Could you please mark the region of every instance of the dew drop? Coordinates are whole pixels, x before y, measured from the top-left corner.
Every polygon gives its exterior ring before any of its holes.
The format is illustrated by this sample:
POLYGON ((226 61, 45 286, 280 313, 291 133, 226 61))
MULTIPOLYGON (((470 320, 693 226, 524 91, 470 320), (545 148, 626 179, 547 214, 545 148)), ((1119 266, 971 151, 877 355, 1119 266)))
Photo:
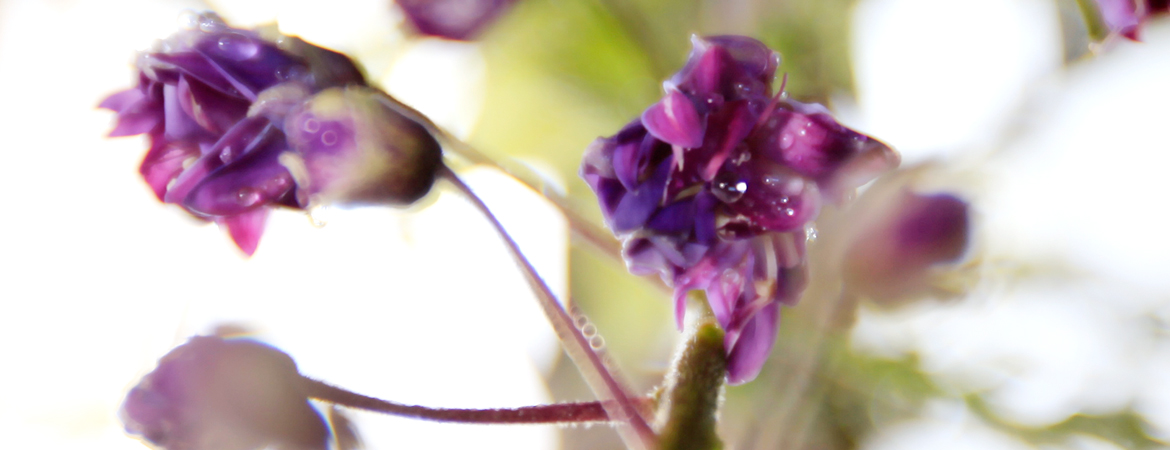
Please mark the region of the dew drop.
POLYGON ((330 130, 322 133, 321 138, 321 142, 327 146, 332 146, 338 142, 337 132, 330 130))
POLYGON ((743 197, 748 187, 748 183, 733 172, 725 171, 717 175, 712 183, 712 194, 721 201, 728 204, 736 202, 743 197))
POLYGON ((782 132, 780 136, 779 142, 779 146, 781 150, 786 150, 792 147, 795 140, 794 136, 790 133, 782 132))
POLYGON ((309 133, 315 133, 320 130, 320 123, 315 119, 306 119, 302 126, 303 130, 309 133))
POLYGON ((591 338, 596 336, 597 330, 595 326, 590 323, 586 323, 581 329, 582 334, 587 338, 591 338))
POLYGON ((813 223, 810 223, 805 227, 806 239, 809 242, 815 242, 818 236, 817 229, 813 223))
POLYGON ((250 187, 245 187, 237 190, 237 201, 242 206, 253 206, 261 200, 261 193, 250 187))
POLYGON ((217 42, 218 50, 229 58, 239 61, 254 58, 259 52, 261 46, 251 38, 242 34, 234 33, 221 36, 217 42))
POLYGON ((596 335, 589 340, 589 344, 592 349, 596 351, 597 350, 602 350, 605 346, 605 342, 603 337, 596 335))
POLYGON ((210 32, 220 31, 227 28, 226 23, 216 15, 213 13, 205 13, 200 15, 198 19, 199 22, 198 27, 201 31, 210 32))

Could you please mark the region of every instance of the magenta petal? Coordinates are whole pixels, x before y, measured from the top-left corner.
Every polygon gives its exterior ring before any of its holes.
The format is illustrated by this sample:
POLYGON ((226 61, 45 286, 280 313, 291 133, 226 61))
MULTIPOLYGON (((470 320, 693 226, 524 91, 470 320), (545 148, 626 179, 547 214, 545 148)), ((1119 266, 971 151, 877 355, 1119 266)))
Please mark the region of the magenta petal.
POLYGON ((210 216, 230 216, 244 213, 276 202, 294 187, 294 181, 291 175, 278 159, 284 149, 277 146, 251 153, 214 172, 193 188, 183 201, 183 206, 195 213, 210 216))
POLYGON ((1124 36, 1132 40, 1138 41, 1138 32, 1141 20, 1138 15, 1137 6, 1134 0, 1097 0, 1097 2, 1102 20, 1106 26, 1110 31, 1124 36))
POLYGON ((145 99, 145 95, 140 88, 136 87, 128 90, 121 91, 111 95, 103 100, 97 107, 110 110, 117 112, 121 112, 134 104, 145 99))
POLYGON ((184 162, 189 158, 193 158, 199 155, 198 149, 191 149, 185 148, 180 144, 172 144, 161 139, 155 141, 140 167, 140 172, 161 202, 165 200, 165 196, 170 182, 175 179, 183 170, 184 162))
POLYGON ((704 121, 699 115, 693 103, 686 95, 676 90, 672 90, 664 98, 647 109, 642 115, 642 122, 650 133, 655 137, 670 144, 685 148, 695 148, 702 145, 704 133, 704 121))
POLYGON ((231 216, 224 217, 218 220, 222 227, 226 227, 235 244, 248 256, 252 256, 256 250, 260 239, 263 233, 269 212, 269 208, 258 208, 251 211, 231 216))
POLYGON ((732 385, 742 384, 753 380, 758 375, 771 351, 777 335, 779 322, 779 304, 771 303, 762 309, 751 319, 747 322, 738 338, 729 350, 728 359, 728 383, 732 385))

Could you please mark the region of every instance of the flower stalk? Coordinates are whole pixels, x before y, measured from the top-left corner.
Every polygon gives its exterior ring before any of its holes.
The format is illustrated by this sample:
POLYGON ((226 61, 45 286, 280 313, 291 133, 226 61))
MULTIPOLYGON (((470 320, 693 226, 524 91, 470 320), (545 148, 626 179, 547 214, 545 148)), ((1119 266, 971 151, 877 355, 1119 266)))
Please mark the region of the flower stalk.
POLYGON ((616 422, 626 425, 618 427, 619 433, 629 447, 637 449, 657 449, 657 437, 628 394, 623 384, 616 379, 599 356, 592 349, 588 341, 574 325, 572 319, 544 281, 520 250, 518 246, 486 205, 450 168, 444 166, 439 171, 439 177, 444 178, 469 199, 476 208, 486 217, 502 238, 517 263, 522 269, 526 279, 536 294, 541 307, 570 358, 579 369, 586 382, 599 398, 608 416, 616 422))
POLYGON ((502 424, 559 424, 582 423, 605 423, 611 422, 601 402, 566 403, 498 409, 451 409, 402 404, 370 397, 356 393, 313 379, 302 377, 300 384, 306 396, 346 407, 416 419, 454 423, 502 424))
POLYGON ((685 342, 684 347, 667 378, 664 400, 659 410, 659 419, 662 423, 659 450, 709 450, 722 448, 722 443, 716 432, 717 416, 728 363, 724 351, 724 332, 717 324, 713 316, 708 315, 693 327, 693 332, 685 342))

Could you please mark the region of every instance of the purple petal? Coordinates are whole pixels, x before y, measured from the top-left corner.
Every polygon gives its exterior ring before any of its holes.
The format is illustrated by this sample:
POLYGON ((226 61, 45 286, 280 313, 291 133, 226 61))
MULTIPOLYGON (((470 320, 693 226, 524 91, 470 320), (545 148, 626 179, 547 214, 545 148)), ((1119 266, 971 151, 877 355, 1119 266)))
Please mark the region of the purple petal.
POLYGON ((746 164, 738 170, 747 172, 742 174, 747 186, 741 198, 729 205, 731 209, 750 220, 750 226, 773 232, 784 232, 803 229, 805 225, 816 217, 820 210, 821 202, 816 183, 809 179, 793 172, 784 166, 765 163, 761 161, 756 164, 746 164))
POLYGON ((770 85, 775 75, 775 71, 780 63, 780 55, 770 49, 760 41, 746 36, 725 35, 707 37, 703 38, 710 43, 725 49, 740 67, 746 75, 752 77, 766 85, 770 85))
POLYGON ((194 213, 210 216, 229 216, 241 214, 274 203, 294 188, 295 184, 291 174, 279 161, 279 155, 288 149, 281 140, 274 140, 263 148, 250 153, 210 174, 191 190, 183 202, 183 206, 194 213))
POLYGON ((99 104, 99 108, 111 110, 116 112, 120 112, 128 108, 133 104, 144 100, 146 96, 140 88, 136 87, 130 89, 118 92, 107 97, 99 104))
POLYGON ((263 233, 270 208, 258 208, 247 212, 221 218, 217 221, 228 230, 229 234, 238 248, 248 256, 252 256, 256 250, 260 239, 263 233))
POLYGON ((1112 32, 1122 35, 1132 40, 1139 40, 1138 32, 1141 21, 1138 15, 1137 6, 1134 0, 1097 0, 1098 5, 1102 20, 1107 28, 1112 32))
POLYGON ((180 77, 180 84, 176 85, 164 85, 163 92, 165 117, 164 122, 166 137, 172 140, 185 140, 193 138, 199 135, 202 129, 196 121, 183 110, 179 97, 181 88, 185 90, 185 85, 180 77))
POLYGON ((661 233, 675 234, 685 232, 693 229, 695 213, 694 209, 695 203, 693 197, 672 203, 658 210, 650 219, 647 223, 646 227, 661 233))
POLYGON ((153 143, 151 148, 144 159, 139 170, 160 201, 165 201, 165 196, 170 182, 175 179, 183 170, 184 163, 190 158, 195 158, 199 156, 199 150, 191 148, 181 143, 171 143, 160 138, 153 143))
POLYGON ((757 117, 752 112, 747 101, 738 100, 727 103, 708 117, 709 125, 704 150, 710 151, 705 156, 705 161, 697 162, 700 169, 700 176, 705 181, 711 181, 735 148, 753 131, 757 117))
POLYGON ((244 100, 224 94, 198 81, 185 77, 181 78, 178 91, 180 104, 185 112, 191 117, 203 128, 214 133, 221 133, 225 132, 245 117, 250 104, 244 100))
POLYGON ((704 133, 704 119, 699 115, 690 99, 684 94, 676 90, 671 90, 664 98, 647 109, 641 116, 642 122, 650 133, 655 137, 670 144, 685 148, 694 148, 702 145, 704 133))
POLYGON ((777 335, 779 322, 779 304, 773 303, 760 310, 744 327, 738 338, 732 347, 728 348, 728 383, 732 385, 742 384, 754 380, 759 373, 772 350, 777 335))
POLYGON ((615 233, 622 233, 634 230, 643 226, 646 222, 656 211, 661 203, 665 186, 665 181, 670 172, 673 160, 669 158, 660 163, 653 176, 644 182, 635 190, 631 191, 624 196, 614 209, 612 228, 615 233))

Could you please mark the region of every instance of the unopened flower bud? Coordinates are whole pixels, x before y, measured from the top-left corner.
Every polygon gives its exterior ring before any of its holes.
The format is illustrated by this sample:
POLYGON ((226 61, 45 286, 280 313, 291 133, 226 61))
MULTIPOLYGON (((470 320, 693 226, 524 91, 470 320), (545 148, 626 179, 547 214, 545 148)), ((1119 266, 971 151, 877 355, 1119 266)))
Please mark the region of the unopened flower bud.
POLYGON ((930 270, 935 267, 956 262, 965 254, 970 238, 970 213, 968 204, 956 196, 946 193, 920 194, 905 190, 895 194, 873 209, 860 220, 862 224, 845 255, 845 280, 850 291, 881 303, 890 303, 920 295, 928 290, 930 270))
POLYGON ((349 204, 379 204, 408 205, 429 192, 441 162, 441 147, 424 127, 402 114, 394 101, 381 92, 370 88, 353 86, 323 90, 286 117, 284 127, 291 146, 296 152, 282 161, 298 181, 298 196, 309 195, 310 203, 323 202, 349 204))
POLYGON ((324 450, 328 448, 329 430, 320 414, 311 406, 299 387, 300 376, 293 360, 278 349, 250 340, 213 337, 195 337, 163 357, 154 371, 148 374, 128 394, 121 413, 127 431, 164 450, 250 450, 264 448, 287 450, 324 450))

